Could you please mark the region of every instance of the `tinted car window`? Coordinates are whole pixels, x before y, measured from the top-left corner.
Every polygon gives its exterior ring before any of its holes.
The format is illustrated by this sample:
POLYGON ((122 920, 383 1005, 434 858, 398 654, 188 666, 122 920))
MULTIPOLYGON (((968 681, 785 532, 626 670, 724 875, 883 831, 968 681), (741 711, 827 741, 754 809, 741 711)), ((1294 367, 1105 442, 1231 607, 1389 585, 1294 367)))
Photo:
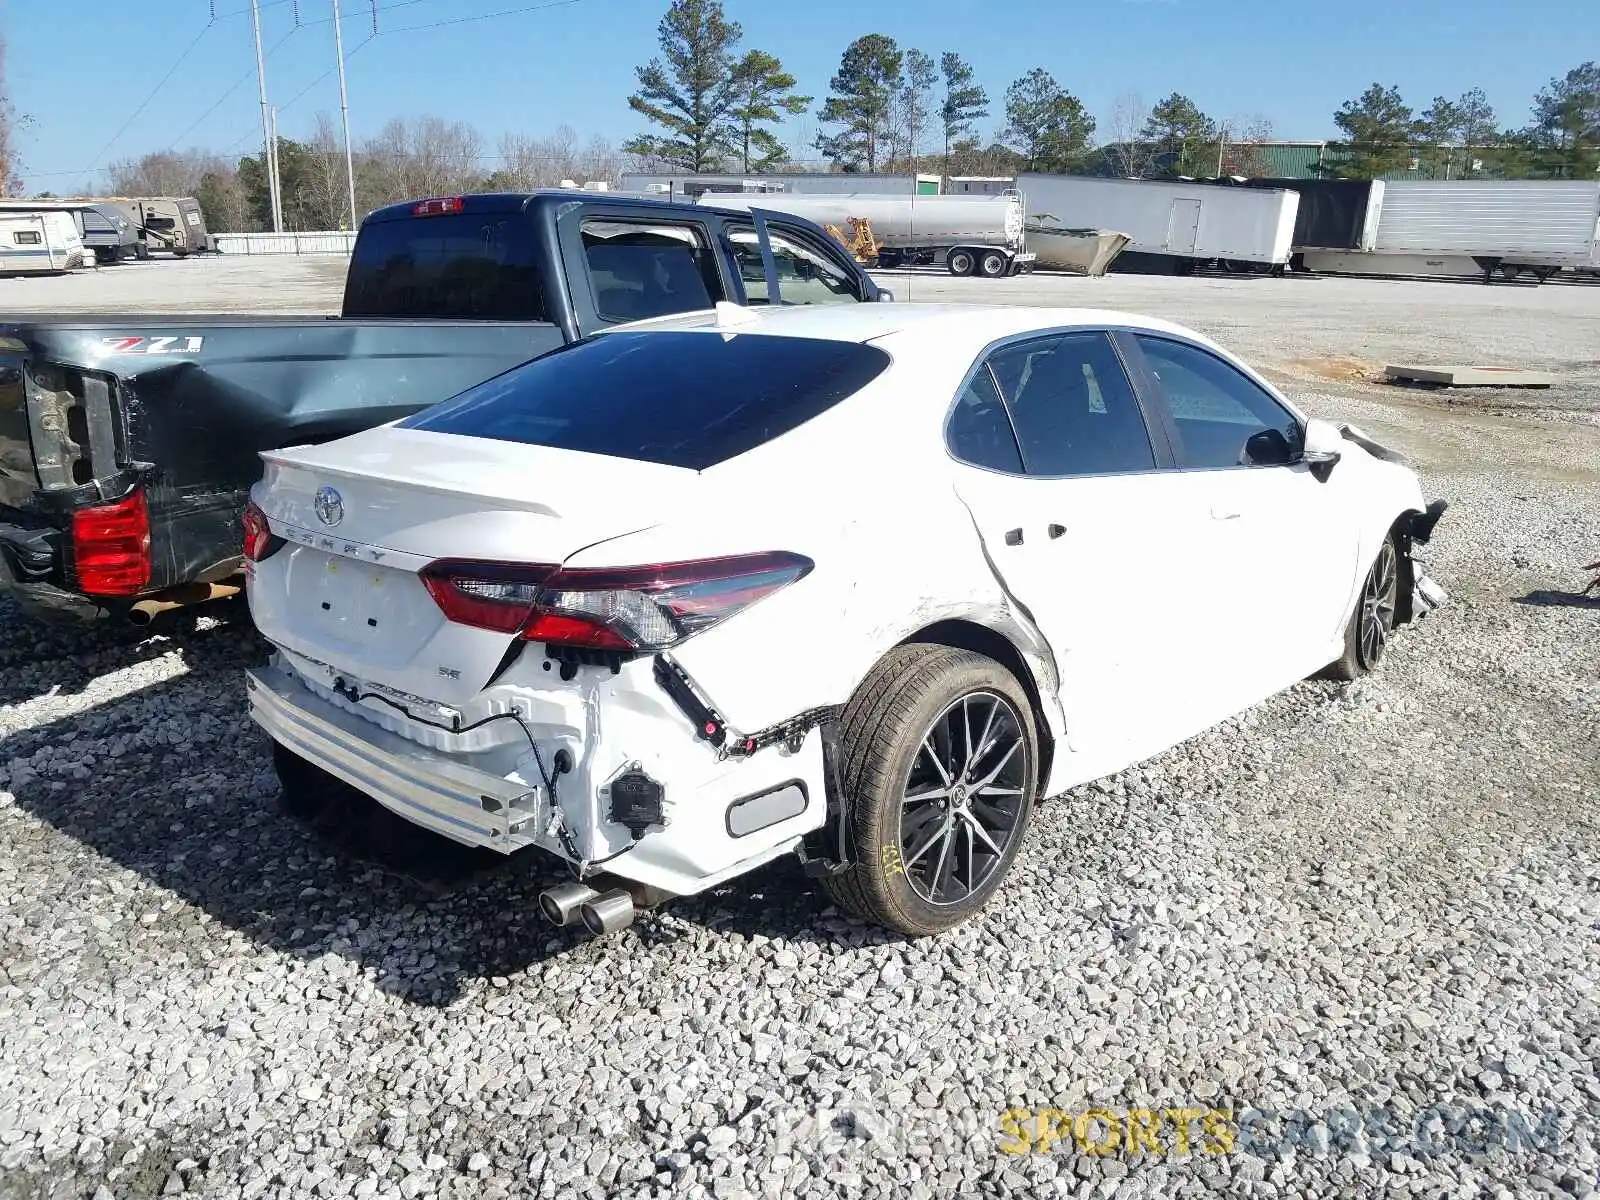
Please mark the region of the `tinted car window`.
POLYGON ((1192 344, 1139 334, 1138 340, 1150 370, 1155 374, 1182 442, 1182 460, 1185 466, 1215 468, 1255 465, 1280 465, 1291 460, 1302 447, 1302 432, 1298 421, 1261 387, 1223 360, 1192 344))
POLYGON ((1007 401, 1028 474, 1062 476, 1150 470, 1155 466, 1154 453, 1138 403, 1107 334, 1086 331, 1007 346, 992 354, 989 361, 1007 401))
POLYGON ((530 239, 530 223, 518 213, 471 214, 461 213, 365 223, 357 238, 346 285, 344 315, 350 317, 419 317, 545 320, 537 278, 536 253, 530 239))
POLYGON ((713 258, 699 227, 661 223, 635 223, 592 219, 581 223, 582 238, 599 315, 606 320, 624 322, 711 308, 715 300, 724 298, 713 258))
POLYGON ((890 364, 887 353, 860 343, 751 334, 669 332, 604 334, 545 355, 400 423, 405 427, 648 461, 701 470, 733 457, 796 428, 862 388, 890 364))
MULTIPOLYGON (((781 302, 785 305, 806 305, 822 303, 848 303, 860 300, 857 280, 851 273, 814 248, 768 227, 769 239, 779 282, 781 302)), ((728 236, 734 247, 748 304, 755 305, 768 303, 767 285, 757 235, 753 227, 731 228, 728 236)))
POLYGON ((947 425, 947 445, 955 458, 973 465, 1014 474, 1024 474, 1022 458, 1007 412, 989 370, 985 367, 977 372, 958 397, 947 425))

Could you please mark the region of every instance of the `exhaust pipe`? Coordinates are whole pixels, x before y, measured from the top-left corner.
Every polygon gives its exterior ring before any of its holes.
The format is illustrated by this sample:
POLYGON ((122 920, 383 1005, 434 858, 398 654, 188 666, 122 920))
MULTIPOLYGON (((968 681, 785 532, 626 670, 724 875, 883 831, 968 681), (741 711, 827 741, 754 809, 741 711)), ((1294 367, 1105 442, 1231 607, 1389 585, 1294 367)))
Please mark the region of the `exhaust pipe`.
POLYGON ((579 907, 600 895, 594 889, 580 883, 568 882, 543 891, 539 894, 538 901, 541 912, 554 925, 567 926, 579 919, 579 907))
POLYGON ((158 615, 180 608, 237 595, 241 590, 238 585, 222 583, 196 583, 181 585, 156 594, 134 604, 127 614, 129 621, 138 626, 148 626, 158 615))
POLYGON ((579 905, 579 914, 585 926, 591 934, 600 935, 618 932, 631 924, 635 914, 634 898, 625 890, 616 889, 596 896, 579 905))

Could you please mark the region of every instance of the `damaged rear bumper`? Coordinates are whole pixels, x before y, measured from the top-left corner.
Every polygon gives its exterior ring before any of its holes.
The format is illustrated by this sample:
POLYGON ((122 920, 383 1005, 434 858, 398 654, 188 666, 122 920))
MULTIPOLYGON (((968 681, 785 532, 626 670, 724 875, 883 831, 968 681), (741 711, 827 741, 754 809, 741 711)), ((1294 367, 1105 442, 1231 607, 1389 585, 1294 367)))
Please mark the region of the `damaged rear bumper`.
POLYGON ((562 690, 511 689, 495 699, 508 724, 486 741, 481 722, 456 722, 457 731, 420 715, 422 702, 381 703, 372 692, 329 675, 331 687, 309 681, 321 666, 280 651, 267 666, 246 671, 251 717, 280 745, 419 826, 465 844, 511 853, 533 845, 568 862, 580 879, 600 870, 675 895, 698 892, 800 847, 802 838, 825 823, 828 793, 820 727, 746 757, 721 754, 702 738, 652 681, 647 660, 615 676, 596 669, 562 690))

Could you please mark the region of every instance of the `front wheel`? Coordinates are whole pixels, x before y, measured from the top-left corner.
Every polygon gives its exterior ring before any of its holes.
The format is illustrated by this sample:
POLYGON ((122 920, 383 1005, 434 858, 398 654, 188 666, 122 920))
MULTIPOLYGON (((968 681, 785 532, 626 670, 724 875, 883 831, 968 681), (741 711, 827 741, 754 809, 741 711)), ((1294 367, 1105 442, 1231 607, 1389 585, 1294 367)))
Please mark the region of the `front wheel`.
POLYGON ((1336 679, 1351 680, 1376 669, 1385 657, 1389 635, 1395 627, 1400 573, 1398 553, 1393 535, 1386 538, 1363 583, 1362 589, 1346 629, 1344 654, 1327 668, 1327 674, 1336 679))
POLYGON ((976 913, 997 889, 1018 852, 1031 815, 1037 787, 1038 738, 1026 696, 1010 672, 992 660, 969 651, 938 645, 913 644, 896 648, 881 661, 847 706, 841 721, 844 798, 850 813, 854 863, 845 873, 823 880, 830 898, 850 912, 906 935, 921 936, 946 930, 976 913))

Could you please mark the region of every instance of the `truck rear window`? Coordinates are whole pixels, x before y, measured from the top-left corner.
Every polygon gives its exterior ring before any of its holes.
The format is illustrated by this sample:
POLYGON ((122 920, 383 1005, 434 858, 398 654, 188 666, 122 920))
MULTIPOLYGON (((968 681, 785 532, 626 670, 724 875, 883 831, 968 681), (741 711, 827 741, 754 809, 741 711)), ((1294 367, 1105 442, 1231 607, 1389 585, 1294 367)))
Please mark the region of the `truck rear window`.
POLYGON ((530 222, 515 213, 463 214, 368 222, 358 235, 347 279, 343 315, 354 318, 418 317, 537 321, 546 319, 539 288, 530 222))
POLYGON ((793 430, 861 389, 890 365, 887 353, 862 343, 766 335, 660 331, 603 334, 536 359, 401 422, 402 427, 564 449, 703 470, 793 430))

